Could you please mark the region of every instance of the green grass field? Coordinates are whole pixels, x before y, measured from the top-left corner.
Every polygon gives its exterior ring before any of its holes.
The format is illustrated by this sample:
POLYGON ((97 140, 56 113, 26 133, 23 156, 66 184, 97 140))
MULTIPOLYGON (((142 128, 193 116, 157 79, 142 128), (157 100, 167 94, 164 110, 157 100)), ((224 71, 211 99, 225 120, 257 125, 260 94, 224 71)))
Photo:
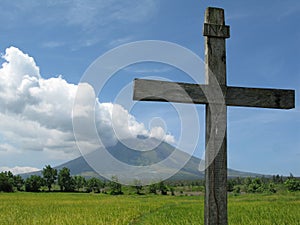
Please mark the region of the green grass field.
MULTIPOLYGON (((152 195, 138 196, 134 195, 114 196, 99 194, 69 193, 0 193, 0 224, 5 225, 16 224, 20 225, 49 224, 53 225, 68 224, 105 224, 109 225, 134 224, 166 224, 170 225, 179 224, 203 224, 203 211, 204 205, 202 196, 156 196, 152 195)), ((251 195, 229 196, 229 224, 263 225, 274 224, 283 225, 287 224, 294 225, 300 224, 300 193, 287 193, 283 194, 265 195, 261 194, 251 195)))

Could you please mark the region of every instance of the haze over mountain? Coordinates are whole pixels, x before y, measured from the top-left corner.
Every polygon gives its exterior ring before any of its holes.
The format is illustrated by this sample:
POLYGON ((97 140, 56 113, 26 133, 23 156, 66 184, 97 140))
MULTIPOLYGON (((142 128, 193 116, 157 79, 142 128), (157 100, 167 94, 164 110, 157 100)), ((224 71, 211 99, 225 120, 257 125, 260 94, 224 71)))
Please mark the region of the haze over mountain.
MULTIPOLYGON (((172 180, 183 180, 204 179, 204 171, 199 171, 200 159, 185 152, 177 149, 173 146, 165 142, 161 142, 153 138, 149 138, 149 143, 155 144, 159 143, 156 147, 151 150, 145 151, 140 150, 140 151, 129 148, 123 143, 129 143, 132 145, 136 139, 128 139, 123 142, 117 142, 117 144, 111 147, 106 148, 109 153, 118 160, 128 165, 145 167, 162 161, 168 158, 176 165, 184 165, 180 170, 169 178, 172 180), (182 160, 186 159, 188 159, 185 165, 182 160), (175 150, 178 154, 174 157, 175 150)), ((86 177, 99 177, 104 179, 100 170, 100 176, 85 159, 85 157, 81 156, 77 158, 55 167, 58 170, 66 167, 70 169, 72 175, 80 175, 86 177)), ((261 176, 258 174, 238 171, 232 169, 228 169, 228 176, 232 177, 261 176)), ((159 168, 157 172, 161 174, 170 172, 168 166, 166 165, 159 168)), ((93 158, 100 163, 105 163, 106 158, 101 160, 92 154, 91 158, 93 158)), ((23 176, 28 176, 32 174, 40 174, 41 172, 36 172, 23 174, 23 176)), ((140 146, 134 146, 138 149, 145 148, 148 146, 143 146, 139 142, 140 146)), ((131 176, 130 171, 122 171, 129 177, 131 176)), ((103 149, 99 149, 96 152, 106 151, 103 149)), ((107 171, 103 171, 107 175, 107 171)), ((114 175, 113 171, 111 175, 114 175)))

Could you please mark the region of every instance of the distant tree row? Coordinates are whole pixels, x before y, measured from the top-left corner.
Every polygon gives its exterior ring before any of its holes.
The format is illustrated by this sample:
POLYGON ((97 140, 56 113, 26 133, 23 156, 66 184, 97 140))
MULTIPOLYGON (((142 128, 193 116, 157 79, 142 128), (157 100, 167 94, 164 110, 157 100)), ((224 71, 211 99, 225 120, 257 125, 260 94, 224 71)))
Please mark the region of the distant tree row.
POLYGON ((275 175, 271 177, 258 177, 252 178, 254 177, 238 178, 240 177, 228 179, 227 188, 229 192, 239 193, 243 192, 248 193, 276 193, 277 189, 286 190, 292 192, 296 191, 300 191, 300 180, 299 178, 295 178, 291 173, 290 176, 286 178, 282 177, 284 176, 275 175))
MULTIPOLYGON (((47 164, 42 171, 42 176, 32 175, 24 180, 20 175, 14 175, 10 172, 0 172, 0 192, 8 192, 19 191, 36 192, 47 189, 50 193, 54 188, 63 192, 79 192, 109 193, 113 195, 123 194, 122 186, 119 182, 117 177, 113 176, 110 181, 105 181, 94 177, 87 179, 82 176, 71 176, 70 170, 65 167, 58 171, 47 164)), ((258 177, 254 178, 250 177, 244 178, 237 177, 228 179, 227 188, 228 192, 232 192, 238 194, 243 192, 248 193, 261 193, 266 192, 271 193, 275 193, 278 189, 291 191, 300 191, 300 179, 290 174, 290 176, 286 178, 275 174, 273 177, 258 177)), ((176 191, 182 194, 186 190, 193 192, 204 192, 204 188, 205 184, 204 180, 193 180, 189 181, 185 180, 167 181, 163 181, 143 187, 140 180, 134 180, 132 187, 136 194, 144 194, 148 193, 165 195, 169 194, 174 195, 176 191)))
POLYGON ((76 190, 85 189, 86 192, 99 192, 104 186, 104 182, 97 178, 92 178, 87 180, 81 176, 71 176, 69 169, 65 167, 58 171, 49 165, 42 169, 42 177, 37 175, 32 175, 24 180, 20 175, 14 175, 10 172, 0 172, 0 191, 7 192, 19 191, 36 192, 40 191, 42 187, 47 187, 48 191, 51 191, 54 185, 58 185, 61 191, 68 192, 72 192, 76 190))
MULTIPOLYGON (((123 194, 122 186, 119 182, 117 177, 113 176, 110 181, 104 181, 98 178, 93 177, 88 179, 82 176, 71 176, 70 169, 65 167, 58 171, 54 168, 48 165, 43 168, 42 172, 42 176, 36 175, 32 175, 25 179, 24 179, 19 175, 14 175, 10 172, 0 172, 0 191, 6 192, 21 191, 32 192, 36 192, 40 191, 45 188, 50 192, 55 188, 59 187, 60 191, 65 192, 70 192, 79 191, 83 192, 108 193, 115 195, 123 194)), ((155 194, 160 193, 165 196, 169 190, 174 195, 174 188, 167 186, 164 182, 160 182, 157 184, 153 184, 148 187, 148 193, 153 193, 155 194)), ((139 180, 135 180, 132 186, 136 194, 144 194, 143 192, 144 188, 139 180)))

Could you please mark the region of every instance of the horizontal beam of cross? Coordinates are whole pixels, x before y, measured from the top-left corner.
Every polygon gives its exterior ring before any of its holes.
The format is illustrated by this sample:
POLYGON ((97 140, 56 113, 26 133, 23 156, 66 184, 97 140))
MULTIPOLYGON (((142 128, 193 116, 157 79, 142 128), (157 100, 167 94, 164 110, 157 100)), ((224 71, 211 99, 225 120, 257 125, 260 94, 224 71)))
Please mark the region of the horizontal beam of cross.
MULTIPOLYGON (((155 101, 185 103, 205 104, 212 103, 223 103, 221 102, 208 102, 208 100, 205 93, 209 93, 211 86, 207 85, 203 85, 186 83, 178 83, 163 81, 140 79, 135 79, 134 84, 134 94, 133 99, 143 101, 155 101)), ((224 94, 226 106, 237 106, 252 107, 267 108, 290 109, 295 107, 295 91, 293 90, 274 89, 254 88, 235 87, 227 86, 221 88, 224 94)))

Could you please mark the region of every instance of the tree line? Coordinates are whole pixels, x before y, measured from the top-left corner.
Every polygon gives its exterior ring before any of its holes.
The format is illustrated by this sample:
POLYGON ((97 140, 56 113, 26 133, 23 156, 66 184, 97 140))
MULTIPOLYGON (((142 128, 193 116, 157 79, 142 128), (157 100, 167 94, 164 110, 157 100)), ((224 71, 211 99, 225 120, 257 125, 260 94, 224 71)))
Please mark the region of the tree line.
POLYGON ((94 177, 87 179, 82 176, 71 176, 70 169, 65 167, 58 171, 54 168, 48 165, 43 168, 42 172, 42 176, 36 175, 32 175, 25 179, 24 179, 19 175, 13 175, 10 171, 2 172, 0 174, 0 191, 7 192, 19 191, 34 192, 39 192, 42 188, 46 187, 50 193, 56 184, 62 192, 73 192, 81 190, 87 192, 96 192, 100 193, 105 186, 109 186, 111 190, 111 194, 122 194, 121 186, 118 182, 117 178, 113 177, 109 183, 106 183, 100 179, 94 177))
MULTIPOLYGON (((87 179, 82 176, 71 176, 70 169, 65 167, 58 171, 57 169, 53 168, 49 165, 48 165, 43 168, 42 172, 42 176, 36 175, 32 175, 25 179, 24 179, 19 175, 13 175, 11 171, 0 172, 0 192, 12 192, 16 191, 37 192, 41 191, 43 188, 47 188, 47 191, 53 191, 53 187, 58 186, 60 192, 81 192, 108 193, 114 195, 118 195, 123 194, 122 186, 119 182, 117 177, 113 176, 110 181, 103 180, 98 178, 94 177, 87 179)), ((159 190, 162 194, 166 194, 168 189, 164 182, 159 182, 158 184, 154 184, 149 186, 150 193, 157 193, 159 190)), ((142 194, 143 187, 140 181, 135 180, 132 186, 136 193, 137 194, 142 194)))
MULTIPOLYGON (((122 186, 118 181, 117 177, 113 176, 110 181, 104 180, 94 177, 87 179, 82 176, 71 176, 70 169, 65 167, 58 171, 47 164, 42 171, 42 176, 36 175, 32 175, 25 179, 24 179, 19 175, 13 175, 10 171, 2 172, 0 174, 0 192, 12 192, 16 191, 37 192, 42 190, 68 192, 83 192, 106 193, 114 195, 123 194, 122 186)), ((242 178, 238 177, 228 179, 227 186, 228 192, 233 192, 234 194, 247 193, 275 193, 279 190, 296 191, 300 191, 300 179, 291 175, 288 177, 284 177, 277 175, 270 177, 250 177, 242 178)), ((191 191, 204 192, 205 188, 205 184, 204 180, 177 180, 173 181, 169 180, 156 183, 144 187, 139 180, 135 180, 130 188, 137 194, 147 194, 145 193, 167 195, 168 193, 175 196, 175 192, 182 194, 187 191, 191 191)))
POLYGON ((239 178, 239 177, 231 179, 228 179, 227 186, 227 188, 228 192, 232 192, 236 194, 243 193, 241 192, 248 193, 275 193, 278 191, 290 191, 288 192, 300 191, 300 179, 295 177, 294 177, 291 173, 289 177, 284 177, 279 175, 275 175, 268 177, 254 177, 239 178))

